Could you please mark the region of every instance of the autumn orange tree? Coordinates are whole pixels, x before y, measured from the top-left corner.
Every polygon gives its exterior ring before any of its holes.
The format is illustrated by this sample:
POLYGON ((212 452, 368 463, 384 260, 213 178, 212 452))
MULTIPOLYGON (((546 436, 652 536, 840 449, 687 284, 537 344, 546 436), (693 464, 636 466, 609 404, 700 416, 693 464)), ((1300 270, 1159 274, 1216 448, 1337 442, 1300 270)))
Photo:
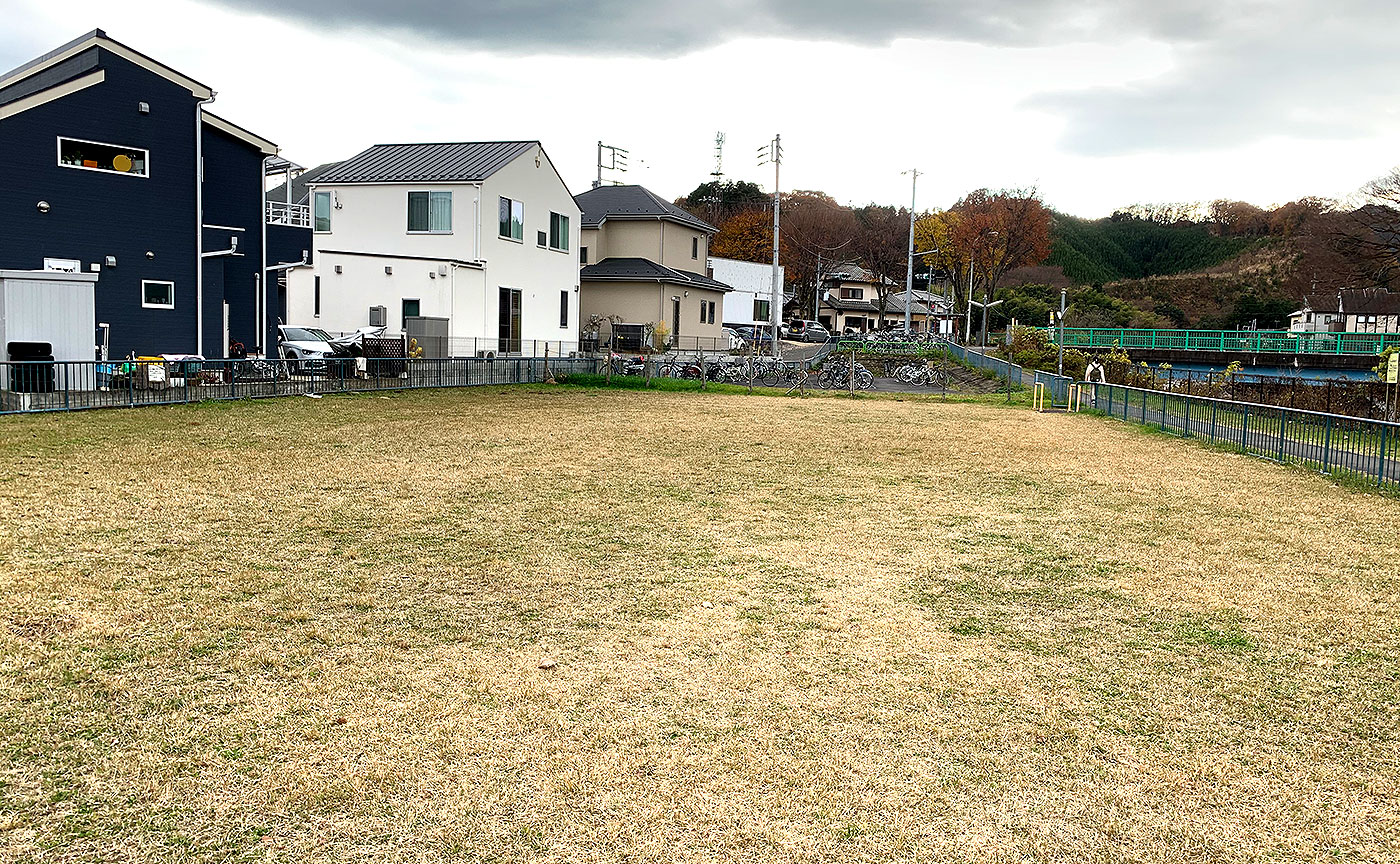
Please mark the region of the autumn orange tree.
POLYGON ((710 244, 710 254, 716 257, 759 263, 771 262, 773 237, 770 211, 763 209, 750 209, 737 212, 721 223, 710 244))

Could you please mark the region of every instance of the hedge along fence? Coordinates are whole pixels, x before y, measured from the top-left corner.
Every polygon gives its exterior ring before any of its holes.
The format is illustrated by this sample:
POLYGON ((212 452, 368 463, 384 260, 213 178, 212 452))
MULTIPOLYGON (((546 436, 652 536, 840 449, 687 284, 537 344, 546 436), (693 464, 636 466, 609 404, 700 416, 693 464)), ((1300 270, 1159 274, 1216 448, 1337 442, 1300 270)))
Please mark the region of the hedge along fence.
POLYGON ((1245 453, 1284 463, 1306 465, 1331 476, 1375 486, 1389 493, 1400 493, 1400 424, 1338 415, 1109 384, 1090 384, 1085 409, 1131 423, 1231 447, 1245 453))

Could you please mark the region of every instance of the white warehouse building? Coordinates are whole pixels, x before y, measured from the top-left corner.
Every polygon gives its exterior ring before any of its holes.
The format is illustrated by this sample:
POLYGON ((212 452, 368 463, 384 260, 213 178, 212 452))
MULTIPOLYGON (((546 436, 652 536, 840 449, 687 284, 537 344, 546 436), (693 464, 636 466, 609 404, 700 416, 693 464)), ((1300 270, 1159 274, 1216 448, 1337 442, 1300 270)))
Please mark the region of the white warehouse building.
MULTIPOLYGON (((724 326, 762 326, 771 324, 772 276, 772 265, 712 257, 708 264, 711 278, 734 288, 724 297, 723 322, 724 326)), ((785 279, 784 269, 779 267, 779 280, 785 279)))
POLYGON ((377 145, 317 176, 308 186, 314 239, 311 266, 296 269, 287 277, 286 324, 338 333, 369 326, 386 326, 389 333, 410 332, 425 319, 442 319, 452 355, 510 354, 577 351, 580 209, 538 141, 377 145))

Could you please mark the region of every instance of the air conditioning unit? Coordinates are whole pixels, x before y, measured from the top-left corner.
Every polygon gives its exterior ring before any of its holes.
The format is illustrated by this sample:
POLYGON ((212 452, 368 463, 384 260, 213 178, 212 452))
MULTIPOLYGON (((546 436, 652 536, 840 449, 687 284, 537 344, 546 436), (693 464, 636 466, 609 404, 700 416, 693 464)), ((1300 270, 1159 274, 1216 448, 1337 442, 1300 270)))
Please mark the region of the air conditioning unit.
POLYGON ((476 354, 477 358, 486 359, 496 359, 496 351, 492 350, 478 350, 476 354))
POLYGON ((369 324, 376 327, 383 326, 387 326, 387 307, 383 306, 371 306, 369 312, 369 324))
POLYGON ((334 273, 338 275, 342 274, 343 270, 342 265, 334 265, 334 273))

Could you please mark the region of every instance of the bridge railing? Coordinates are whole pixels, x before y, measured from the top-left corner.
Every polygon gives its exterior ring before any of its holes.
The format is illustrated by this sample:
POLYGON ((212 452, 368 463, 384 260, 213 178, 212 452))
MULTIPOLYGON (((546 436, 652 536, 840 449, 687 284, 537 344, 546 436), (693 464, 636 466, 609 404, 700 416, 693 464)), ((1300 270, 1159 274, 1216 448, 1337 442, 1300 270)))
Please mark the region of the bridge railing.
MULTIPOLYGON (((1391 346, 1400 346, 1400 333, 1351 333, 1264 331, 1234 331, 1167 329, 1077 328, 1064 328, 1063 333, 1064 346, 1068 348, 1106 349, 1118 347, 1128 350, 1161 350, 1374 356, 1391 346)), ((1048 330, 1052 340, 1058 338, 1060 330, 1048 330)))

